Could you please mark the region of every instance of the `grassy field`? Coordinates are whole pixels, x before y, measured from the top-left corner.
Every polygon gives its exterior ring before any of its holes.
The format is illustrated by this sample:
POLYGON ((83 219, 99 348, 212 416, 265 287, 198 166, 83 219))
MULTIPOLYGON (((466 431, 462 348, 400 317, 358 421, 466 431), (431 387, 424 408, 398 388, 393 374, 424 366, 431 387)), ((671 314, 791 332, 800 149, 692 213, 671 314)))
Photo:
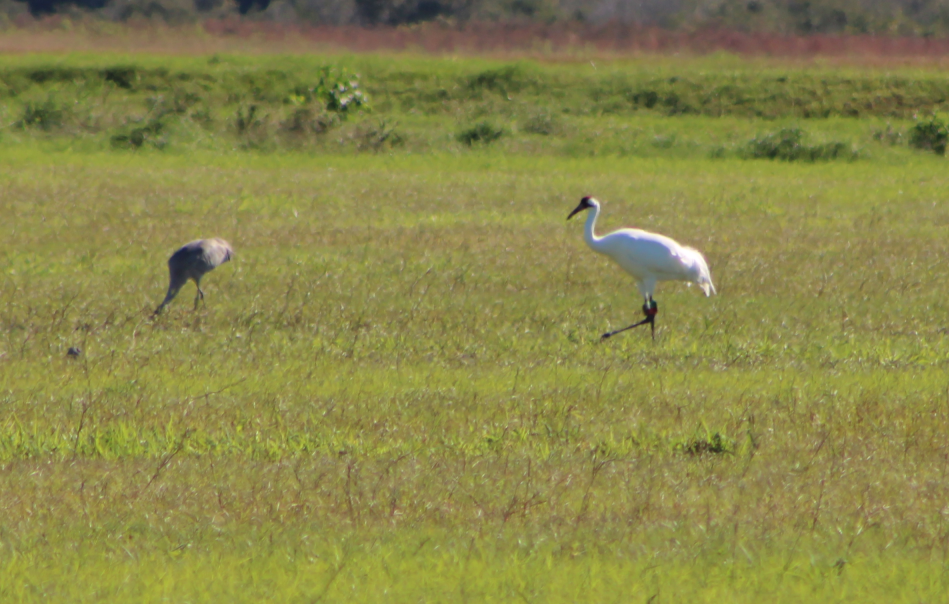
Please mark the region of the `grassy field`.
POLYGON ((87 55, 0 58, 0 269, 0 601, 278 602, 357 601, 939 602, 949 593, 949 325, 945 259, 949 253, 946 159, 907 145, 913 114, 946 107, 948 76, 936 70, 895 75, 879 71, 791 67, 720 58, 619 62, 603 65, 380 57, 127 57, 87 55), (705 252, 720 295, 709 299, 681 284, 661 284, 657 340, 640 330, 601 344, 599 334, 639 319, 641 301, 630 278, 582 244, 582 225, 564 218, 585 193, 605 203, 600 231, 631 224, 668 234, 705 252), (165 260, 176 247, 195 237, 229 239, 237 256, 205 279, 206 304, 193 312, 190 284, 160 318, 150 316, 168 286, 165 260), (252 87, 256 77, 273 83, 280 68, 304 81, 327 63, 359 75, 371 108, 342 117, 290 99, 298 85, 252 87), (817 143, 840 142, 857 152, 845 160, 809 162, 746 159, 750 139, 794 127, 817 143), (184 109, 161 113, 162 130, 137 147, 113 142, 153 118, 161 79, 175 73, 205 74, 207 90, 184 109), (840 108, 810 116, 761 89, 773 74, 797 86, 831 81, 823 106, 840 108), (636 96, 676 76, 690 85, 689 112, 637 105, 636 96), (698 98, 726 80, 752 106, 713 113, 698 98), (290 133, 281 127, 302 104, 335 121, 322 132, 290 133), (857 116, 843 110, 859 90, 885 90, 902 99, 899 111, 883 100, 857 116), (48 128, 22 122, 27 107, 50 100, 59 112, 48 128), (503 132, 496 141, 466 144, 457 135, 485 120, 503 132), (257 139, 235 128, 236 115, 252 102, 262 109, 257 139), (400 143, 360 144, 381 121, 399 133, 400 143), (115 66, 134 67, 135 84, 126 89, 100 75, 115 66), (507 74, 507 83, 483 86, 485 73, 507 74), (67 75, 37 82, 37 70, 67 75))

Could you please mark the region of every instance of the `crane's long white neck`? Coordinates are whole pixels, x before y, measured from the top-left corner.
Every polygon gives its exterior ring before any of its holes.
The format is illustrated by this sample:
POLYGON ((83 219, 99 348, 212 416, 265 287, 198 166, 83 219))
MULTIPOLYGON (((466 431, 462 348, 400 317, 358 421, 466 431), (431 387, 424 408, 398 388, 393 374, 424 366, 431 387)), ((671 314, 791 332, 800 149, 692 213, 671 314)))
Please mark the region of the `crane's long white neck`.
POLYGON ((592 249, 599 252, 602 251, 601 240, 603 239, 595 234, 595 225, 600 212, 600 204, 594 203, 589 211, 585 225, 584 239, 588 246, 592 249))

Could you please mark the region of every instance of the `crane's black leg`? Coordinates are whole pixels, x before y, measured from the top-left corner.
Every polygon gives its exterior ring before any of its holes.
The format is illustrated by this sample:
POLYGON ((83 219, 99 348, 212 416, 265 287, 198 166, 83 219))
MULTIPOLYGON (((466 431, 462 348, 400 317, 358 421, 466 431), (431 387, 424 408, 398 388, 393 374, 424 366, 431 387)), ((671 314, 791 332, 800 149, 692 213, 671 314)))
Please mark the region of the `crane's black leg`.
POLYGON ((658 305, 650 296, 646 300, 642 308, 646 319, 621 329, 606 333, 601 336, 601 339, 607 339, 622 332, 629 330, 644 324, 649 324, 651 328, 653 341, 655 338, 655 318, 658 312, 658 305))

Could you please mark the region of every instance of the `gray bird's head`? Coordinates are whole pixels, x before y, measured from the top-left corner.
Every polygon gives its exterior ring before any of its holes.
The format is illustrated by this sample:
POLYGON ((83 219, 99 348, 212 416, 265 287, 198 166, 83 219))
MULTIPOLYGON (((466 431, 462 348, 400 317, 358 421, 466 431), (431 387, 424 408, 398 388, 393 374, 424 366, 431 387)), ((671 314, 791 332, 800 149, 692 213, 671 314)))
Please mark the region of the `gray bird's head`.
POLYGON ((590 196, 584 196, 581 200, 579 204, 568 216, 567 220, 569 220, 575 215, 582 211, 592 208, 598 207, 598 203, 596 199, 595 199, 590 196))

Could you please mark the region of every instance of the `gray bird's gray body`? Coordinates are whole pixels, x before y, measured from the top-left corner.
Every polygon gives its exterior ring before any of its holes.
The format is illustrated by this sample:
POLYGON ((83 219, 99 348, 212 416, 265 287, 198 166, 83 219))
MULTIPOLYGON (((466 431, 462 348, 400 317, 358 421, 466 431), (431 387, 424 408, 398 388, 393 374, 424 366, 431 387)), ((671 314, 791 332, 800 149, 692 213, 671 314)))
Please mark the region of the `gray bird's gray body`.
POLYGON ((234 252, 229 243, 220 238, 211 238, 192 241, 183 246, 174 253, 168 261, 170 280, 168 291, 164 300, 156 310, 155 314, 159 313, 178 293, 188 280, 194 281, 197 287, 197 294, 195 300, 195 309, 204 296, 200 286, 201 278, 216 267, 230 260, 234 252))

